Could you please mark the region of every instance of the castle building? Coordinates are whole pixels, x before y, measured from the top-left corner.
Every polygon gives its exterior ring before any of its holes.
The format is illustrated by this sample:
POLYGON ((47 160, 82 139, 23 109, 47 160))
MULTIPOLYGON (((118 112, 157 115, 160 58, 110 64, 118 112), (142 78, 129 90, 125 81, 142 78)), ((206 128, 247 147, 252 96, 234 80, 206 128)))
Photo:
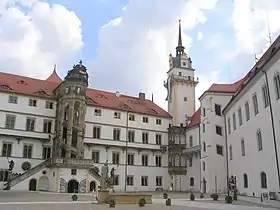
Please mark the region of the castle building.
POLYGON ((228 177, 235 176, 239 194, 260 196, 263 191, 270 192, 271 196, 280 199, 280 93, 280 35, 253 67, 244 77, 232 84, 214 84, 199 97, 200 108, 196 110, 196 102, 195 89, 198 83, 190 56, 186 54, 182 41, 181 26, 179 22, 178 44, 175 56, 169 54, 169 67, 164 85, 167 91, 168 112, 158 106, 142 93, 135 97, 88 88, 88 71, 81 61, 70 70, 64 79, 60 78, 55 70, 47 79, 42 80, 0 72, 0 116, 2 120, 0 124, 0 189, 30 191, 45 191, 67 193, 75 192, 88 193, 100 185, 102 164, 108 163, 109 170, 115 168, 114 185, 115 191, 156 191, 169 190, 185 192, 192 191, 206 193, 226 193, 228 189, 228 177))
POLYGON ((45 81, 12 74, 0 73, 0 84, 1 98, 0 113, 2 121, 0 123, 0 149, 1 153, 0 162, 0 185, 2 189, 33 191, 72 192, 76 190, 82 193, 90 192, 100 184, 100 168, 107 161, 110 169, 115 168, 115 175, 114 180, 115 190, 124 191, 153 191, 157 189, 168 188, 168 156, 167 152, 168 140, 167 128, 171 122, 171 117, 168 113, 146 98, 144 93, 139 93, 139 97, 131 97, 117 93, 112 93, 88 88, 88 75, 86 67, 80 62, 71 69, 63 80, 57 75, 55 70, 45 81), (14 160, 14 167, 12 171, 8 171, 9 163, 14 160))

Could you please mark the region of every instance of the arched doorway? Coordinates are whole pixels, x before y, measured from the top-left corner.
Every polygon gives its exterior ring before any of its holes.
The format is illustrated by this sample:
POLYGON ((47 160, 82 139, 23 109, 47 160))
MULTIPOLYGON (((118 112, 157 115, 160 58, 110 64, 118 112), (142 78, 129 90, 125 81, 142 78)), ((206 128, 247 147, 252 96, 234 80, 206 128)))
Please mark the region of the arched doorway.
POLYGON ((207 185, 205 178, 203 178, 203 193, 206 193, 206 183, 207 185))
POLYGON ((37 180, 35 179, 31 179, 29 183, 29 191, 36 191, 37 184, 37 180))
POLYGON ((41 178, 40 176, 39 183, 39 191, 47 191, 49 187, 49 181, 48 177, 44 176, 42 176, 41 178))
POLYGON ((68 193, 71 193, 78 192, 78 188, 79 184, 76 180, 73 179, 69 181, 68 184, 68 193))
POLYGON ((90 192, 93 192, 91 191, 96 190, 96 182, 95 181, 91 181, 90 184, 90 192))

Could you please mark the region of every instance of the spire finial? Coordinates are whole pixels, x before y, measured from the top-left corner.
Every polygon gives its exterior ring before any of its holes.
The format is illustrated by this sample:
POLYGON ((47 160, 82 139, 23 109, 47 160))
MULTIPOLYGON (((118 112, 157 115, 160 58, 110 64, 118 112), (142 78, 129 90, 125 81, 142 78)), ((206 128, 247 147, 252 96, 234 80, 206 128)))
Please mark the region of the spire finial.
POLYGON ((179 27, 178 42, 178 46, 176 48, 176 55, 183 54, 184 52, 184 48, 182 44, 182 38, 181 25, 181 21, 179 18, 179 27))
POLYGON ((179 29, 178 42, 178 46, 182 46, 182 42, 181 29, 181 21, 179 18, 179 29))
POLYGON ((56 71, 56 63, 54 66, 54 71, 56 71))
POLYGON ((80 66, 82 66, 82 60, 80 60, 79 63, 80 66))

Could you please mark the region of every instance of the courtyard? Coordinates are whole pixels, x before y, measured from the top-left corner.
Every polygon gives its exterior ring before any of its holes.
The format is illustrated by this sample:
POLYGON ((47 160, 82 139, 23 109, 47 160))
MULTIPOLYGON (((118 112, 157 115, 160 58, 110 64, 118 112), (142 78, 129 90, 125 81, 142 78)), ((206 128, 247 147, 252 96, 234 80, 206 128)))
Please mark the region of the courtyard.
MULTIPOLYGON (((80 209, 87 210, 98 210, 109 209, 108 205, 95 204, 97 203, 90 194, 78 194, 78 201, 73 202, 71 198, 71 194, 66 194, 35 192, 18 192, 0 191, 0 210, 59 210, 63 209, 72 210, 76 210, 80 209)), ((240 210, 238 209, 247 210, 263 210, 280 209, 280 202, 273 202, 262 204, 258 203, 259 200, 241 199, 232 205, 224 204, 222 197, 219 202, 214 202, 209 198, 200 199, 198 195, 196 201, 189 201, 189 194, 185 193, 170 193, 169 195, 172 200, 172 206, 169 207, 165 206, 165 201, 162 197, 162 193, 153 193, 153 204, 145 206, 141 209, 147 209, 160 210, 164 209, 177 210, 203 210, 207 209, 212 210, 240 210)), ((115 209, 120 210, 131 210, 140 208, 136 205, 123 205, 117 204, 115 209)))

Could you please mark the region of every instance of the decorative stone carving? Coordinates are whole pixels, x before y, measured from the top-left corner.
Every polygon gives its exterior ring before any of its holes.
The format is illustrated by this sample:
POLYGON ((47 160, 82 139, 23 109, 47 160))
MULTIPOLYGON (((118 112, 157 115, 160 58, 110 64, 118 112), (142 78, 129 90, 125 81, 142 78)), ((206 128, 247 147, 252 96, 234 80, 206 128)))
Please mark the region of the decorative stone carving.
POLYGON ((66 193, 67 191, 67 182, 62 178, 60 178, 60 193, 66 193))
POLYGON ((10 161, 9 162, 9 171, 13 171, 14 166, 15 164, 13 160, 12 160, 10 161))
POLYGON ((27 171, 31 169, 31 163, 27 161, 26 161, 22 163, 22 170, 27 171))
POLYGON ((79 190, 78 188, 79 192, 80 193, 85 193, 86 191, 86 181, 84 178, 79 184, 79 190))

